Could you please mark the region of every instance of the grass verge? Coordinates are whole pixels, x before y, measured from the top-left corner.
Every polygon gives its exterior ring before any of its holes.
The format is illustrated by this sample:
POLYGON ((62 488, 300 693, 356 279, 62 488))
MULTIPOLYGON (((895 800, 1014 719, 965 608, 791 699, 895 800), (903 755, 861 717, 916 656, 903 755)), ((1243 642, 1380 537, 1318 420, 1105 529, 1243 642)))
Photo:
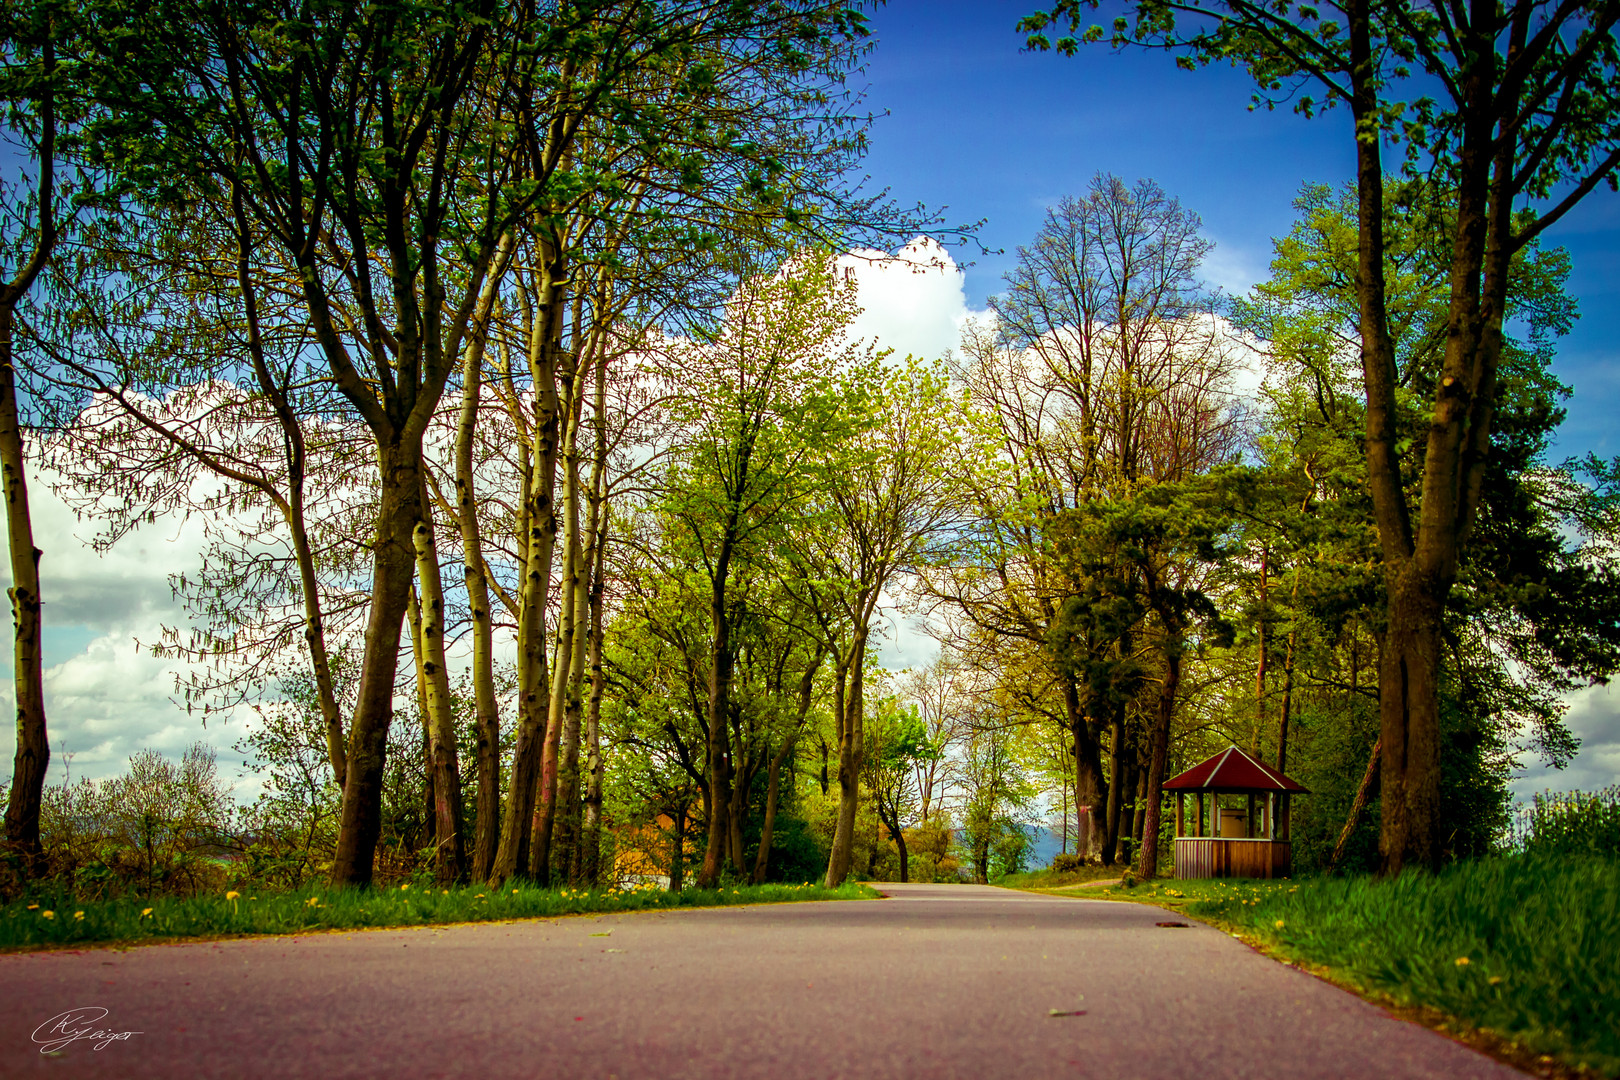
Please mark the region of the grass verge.
POLYGON ((1600 857, 1537 858, 1510 856, 1456 864, 1435 875, 1407 873, 1389 882, 1366 877, 1309 878, 1280 881, 1177 881, 1085 890, 1081 895, 1143 901, 1170 907, 1234 933, 1272 955, 1296 963, 1377 1001, 1422 1014, 1410 1017, 1459 1036, 1516 1065, 1545 1073, 1593 1073, 1620 1078, 1620 860, 1600 857))
MULTIPOLYGON (((1089 885, 1094 882, 1117 881, 1125 870, 1124 866, 1105 867, 1098 865, 1087 865, 1075 870, 1063 871, 1044 869, 1007 875, 997 880, 995 884, 1010 888, 1033 890, 1048 890, 1089 885)), ((1088 891, 1094 891, 1099 886, 1093 886, 1088 891)))
POLYGON ((77 903, 68 895, 41 894, 0 907, 0 952, 103 944, 128 945, 180 939, 292 934, 333 930, 414 926, 646 910, 803 901, 877 898, 877 891, 853 882, 834 890, 817 885, 746 885, 710 890, 687 889, 677 894, 660 889, 547 889, 517 883, 502 889, 468 886, 446 888, 412 885, 388 889, 312 889, 293 892, 236 892, 188 898, 124 899, 77 903))

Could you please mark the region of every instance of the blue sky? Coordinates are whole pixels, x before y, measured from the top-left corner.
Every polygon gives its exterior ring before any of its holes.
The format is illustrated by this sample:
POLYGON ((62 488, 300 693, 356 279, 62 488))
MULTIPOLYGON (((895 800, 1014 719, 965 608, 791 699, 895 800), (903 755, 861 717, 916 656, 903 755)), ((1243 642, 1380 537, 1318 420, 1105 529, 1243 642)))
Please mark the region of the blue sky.
MULTIPOLYGON (((1034 0, 955 2, 892 0, 870 16, 877 43, 866 72, 868 103, 885 116, 876 123, 866 171, 900 203, 943 207, 950 223, 986 220, 978 236, 1000 255, 954 248, 959 261, 969 261, 964 282, 968 305, 978 309, 997 290, 1017 246, 1032 238, 1048 205, 1064 194, 1080 194, 1095 172, 1112 171, 1129 181, 1148 176, 1200 215, 1217 248, 1206 271, 1213 282, 1235 292, 1265 277, 1272 240, 1293 223, 1292 200, 1303 182, 1345 183, 1354 175, 1348 116, 1338 109, 1310 121, 1284 111, 1248 111, 1251 84, 1244 74, 1224 67, 1182 72, 1166 55, 1137 50, 1119 54, 1095 45, 1073 58, 1021 52, 1023 37, 1013 29, 1019 18, 1040 5, 1034 0)), ((1603 189, 1552 230, 1550 242, 1566 246, 1575 258, 1570 290, 1581 302, 1582 319, 1561 345, 1557 371, 1575 390, 1557 454, 1620 454, 1609 413, 1620 400, 1620 367, 1613 363, 1620 336, 1620 198, 1603 189)))
MULTIPOLYGON (((1032 239, 1049 204, 1065 194, 1080 194, 1095 173, 1108 170, 1130 181, 1147 176, 1202 216, 1207 236, 1217 243, 1205 275, 1228 292, 1241 292, 1266 276, 1273 237, 1285 234, 1293 220, 1292 201, 1303 182, 1346 183, 1353 175, 1353 148, 1346 114, 1335 110, 1310 121, 1284 111, 1249 111, 1250 84, 1243 73, 1224 68, 1182 71, 1164 54, 1090 47, 1074 58, 1022 52, 1016 21, 1040 4, 1034 0, 959 2, 892 0, 871 14, 877 43, 866 72, 868 104, 880 114, 866 166, 875 186, 889 188, 897 202, 942 207, 950 224, 983 220, 978 239, 1002 254, 981 254, 971 247, 952 249, 966 267, 962 284, 967 308, 981 309, 1013 262, 1015 247, 1032 239)), ((1581 320, 1561 343, 1555 370, 1574 390, 1552 457, 1620 454, 1613 415, 1620 398, 1620 196, 1601 189, 1549 231, 1548 243, 1568 247, 1575 263, 1568 290, 1580 301, 1581 320)), ((1545 787, 1588 789, 1620 782, 1620 693, 1620 688, 1591 688, 1573 695, 1567 721, 1584 746, 1571 768, 1556 774, 1530 760, 1514 787, 1521 796, 1545 787)))

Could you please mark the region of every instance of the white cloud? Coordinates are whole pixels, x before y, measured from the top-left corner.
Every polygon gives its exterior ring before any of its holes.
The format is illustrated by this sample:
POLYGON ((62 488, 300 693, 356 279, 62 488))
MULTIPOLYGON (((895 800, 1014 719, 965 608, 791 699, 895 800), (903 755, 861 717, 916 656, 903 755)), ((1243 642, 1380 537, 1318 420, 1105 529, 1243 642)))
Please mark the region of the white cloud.
POLYGON ((919 236, 893 254, 862 248, 837 259, 838 273, 853 276, 859 286, 858 299, 864 310, 852 329, 852 336, 869 339, 882 348, 893 348, 897 356, 911 354, 926 359, 937 359, 958 347, 961 328, 971 314, 964 295, 963 274, 948 251, 931 237, 919 236))
MULTIPOLYGON (((170 589, 169 575, 198 567, 206 541, 202 522, 163 515, 99 554, 89 542, 100 526, 94 518, 80 518, 50 487, 61 478, 48 470, 34 470, 28 479, 36 546, 42 550, 41 589, 45 604, 45 696, 52 760, 49 780, 61 781, 71 760, 72 777, 97 779, 121 773, 132 753, 147 747, 177 758, 198 739, 220 750, 221 774, 233 778, 231 743, 243 735, 242 723, 211 719, 207 728, 172 700, 179 662, 159 659, 136 643, 157 641, 163 621, 177 622, 181 614, 170 589)), ((9 647, 0 666, 0 708, 15 709, 9 647)), ((0 776, 9 777, 16 731, 8 724, 0 732, 0 776)), ((10 586, 9 562, 0 559, 0 581, 10 586)))

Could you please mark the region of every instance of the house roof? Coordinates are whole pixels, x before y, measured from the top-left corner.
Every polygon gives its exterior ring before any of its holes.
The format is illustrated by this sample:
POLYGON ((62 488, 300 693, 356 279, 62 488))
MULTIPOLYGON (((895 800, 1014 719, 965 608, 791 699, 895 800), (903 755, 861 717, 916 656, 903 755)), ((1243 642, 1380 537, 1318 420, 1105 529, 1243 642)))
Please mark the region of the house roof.
POLYGON ((1308 789, 1274 769, 1256 760, 1234 746, 1230 747, 1165 782, 1162 789, 1188 791, 1274 792, 1308 793, 1308 789))

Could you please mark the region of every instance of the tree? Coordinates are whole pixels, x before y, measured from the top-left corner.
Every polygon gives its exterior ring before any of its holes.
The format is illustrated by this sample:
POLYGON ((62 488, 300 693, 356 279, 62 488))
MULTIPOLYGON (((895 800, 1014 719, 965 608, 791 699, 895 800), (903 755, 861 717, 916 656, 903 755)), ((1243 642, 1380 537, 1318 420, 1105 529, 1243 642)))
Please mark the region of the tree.
POLYGON ((849 871, 864 749, 865 686, 869 641, 885 592, 900 574, 917 571, 929 558, 943 529, 958 514, 952 474, 963 457, 963 429, 942 368, 909 362, 880 374, 872 369, 853 372, 847 396, 854 408, 866 407, 869 423, 847 436, 838 454, 824 457, 818 495, 822 512, 793 540, 793 560, 800 572, 786 587, 802 594, 815 616, 832 663, 835 735, 838 749, 839 812, 826 877, 829 888, 841 884, 849 871))
MULTIPOLYGON (((1612 557, 1601 544, 1579 543, 1579 524, 1558 493, 1579 487, 1570 470, 1546 462, 1547 447, 1564 413, 1558 403, 1568 392, 1550 372, 1554 342, 1574 321, 1574 301, 1563 291, 1569 263, 1565 252, 1530 243, 1511 260, 1506 300, 1512 332, 1504 334, 1498 373, 1499 392, 1475 530, 1443 610, 1440 693, 1444 758, 1440 818, 1447 856, 1481 850, 1507 795, 1505 779, 1511 744, 1521 740, 1556 766, 1568 758, 1572 738, 1561 723, 1560 695, 1612 671, 1616 641, 1612 557)), ((1286 641, 1282 724, 1288 722, 1296 644, 1315 653, 1314 666, 1345 632, 1382 637, 1383 580, 1356 566, 1374 567, 1378 551, 1363 526, 1368 515, 1358 387, 1359 315, 1354 283, 1357 252, 1355 193, 1312 184, 1301 193, 1295 229, 1277 241, 1272 277, 1233 313, 1271 347, 1277 381, 1261 446, 1267 470, 1243 531, 1275 554, 1280 622, 1292 625, 1286 641)), ((1413 181, 1388 191, 1385 228, 1390 323, 1402 393, 1397 418, 1405 473, 1414 475, 1428 418, 1421 407, 1442 372, 1449 307, 1446 213, 1450 200, 1444 188, 1413 181)), ((1284 729, 1277 740, 1279 758, 1288 750, 1284 729)))
MULTIPOLYGON (((42 870, 40 832, 41 799, 49 758, 43 687, 42 624, 39 565, 42 552, 34 546, 14 351, 16 310, 49 259, 59 236, 56 178, 57 96, 56 24, 48 7, 41 5, 24 10, 8 8, 4 18, 0 99, 26 119, 36 173, 36 188, 22 207, 12 205, 12 190, 4 190, 8 213, 20 208, 27 248, 21 242, 12 273, 0 278, 0 478, 5 498, 12 586, 8 591, 14 619, 13 655, 17 742, 5 819, 7 844, 21 856, 25 874, 42 870)), ((8 235, 6 241, 24 240, 8 235)))
POLYGON ((1153 644, 1140 633, 1148 607, 1128 601, 1141 593, 1133 563, 1098 549, 1087 562, 1054 560, 1049 530, 1053 521, 1101 502, 1130 499, 1150 484, 1181 481, 1231 456, 1240 430, 1229 388, 1238 350, 1195 275, 1210 246, 1200 234, 1199 218, 1149 180, 1128 186, 1114 176, 1098 175, 1084 198, 1066 199, 1051 209, 1034 243, 1021 249, 1005 294, 994 299, 995 328, 969 328, 958 373, 982 419, 994 461, 971 476, 974 526, 959 534, 956 559, 928 576, 934 596, 961 609, 978 634, 989 666, 1024 672, 1044 669, 1044 677, 1019 681, 1045 700, 1027 702, 1063 725, 1073 748, 1077 852, 1114 859, 1127 758, 1127 720, 1140 652, 1153 644), (991 659, 991 639, 1023 655, 991 659))
MULTIPOLYGON (((1620 6, 1606 1, 1550 6, 1537 0, 1469 7, 1348 0, 1339 5, 1274 7, 1246 0, 1144 0, 1109 32, 1090 26, 1083 39, 1145 44, 1176 52, 1180 64, 1230 62, 1246 66, 1258 85, 1256 100, 1270 105, 1289 99, 1305 115, 1336 106, 1348 108, 1354 125, 1358 235, 1357 288, 1368 476, 1387 584, 1386 637, 1380 676, 1383 870, 1395 875, 1407 864, 1438 865, 1444 841, 1439 829, 1442 612, 1476 522, 1489 459, 1512 258, 1604 181, 1614 187, 1620 158, 1620 99, 1614 86, 1620 51, 1614 33, 1620 6), (1401 461, 1397 361, 1391 333, 1385 235, 1385 143, 1405 145, 1407 166, 1450 184, 1456 202, 1446 227, 1448 300, 1444 352, 1419 474, 1411 477, 1401 461), (1514 211, 1524 203, 1543 205, 1543 213, 1514 211)), ((1053 47, 1043 31, 1056 23, 1079 29, 1082 0, 1062 0, 1020 23, 1032 48, 1053 47)), ((1080 41, 1067 35, 1055 47, 1072 56, 1080 41)))
POLYGON ((916 765, 932 754, 926 723, 917 711, 903 707, 896 697, 882 699, 867 724, 864 739, 863 781, 871 795, 875 811, 897 847, 901 883, 910 881, 906 833, 907 823, 921 806, 921 795, 916 786, 916 765))
POLYGON ((775 274, 753 276, 741 283, 711 341, 676 343, 665 378, 671 387, 688 387, 672 406, 676 422, 689 434, 680 465, 670 475, 664 513, 688 538, 706 584, 710 626, 707 706, 704 718, 709 796, 709 831, 700 887, 714 887, 728 843, 732 779, 726 753, 726 734, 736 649, 733 639, 734 609, 727 598, 737 563, 803 509, 817 475, 820 457, 859 424, 858 413, 841 400, 833 375, 861 353, 844 340, 844 330, 853 317, 853 286, 835 282, 830 258, 809 253, 788 262, 775 274))

